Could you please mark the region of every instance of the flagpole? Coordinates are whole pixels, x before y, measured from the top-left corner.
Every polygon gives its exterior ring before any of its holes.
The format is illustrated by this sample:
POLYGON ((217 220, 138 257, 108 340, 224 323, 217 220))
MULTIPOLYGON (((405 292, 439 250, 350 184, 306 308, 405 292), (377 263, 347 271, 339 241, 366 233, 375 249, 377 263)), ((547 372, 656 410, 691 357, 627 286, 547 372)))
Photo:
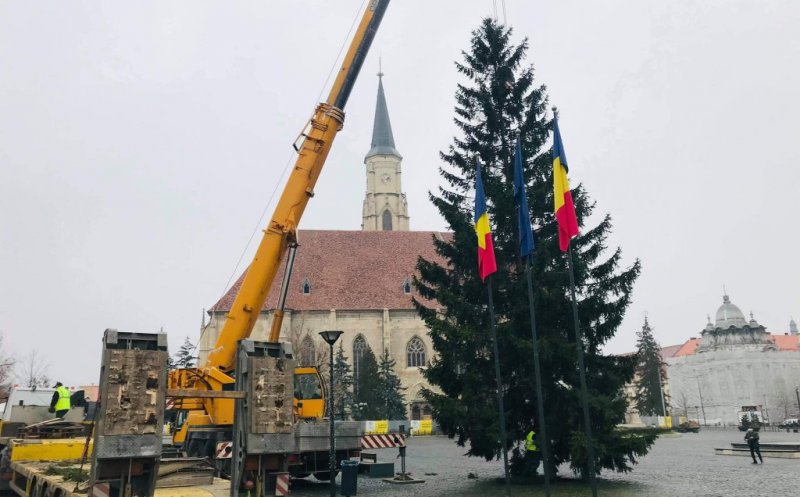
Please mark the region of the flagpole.
POLYGON ((493 346, 494 364, 497 388, 497 397, 498 405, 504 468, 506 497, 510 497, 510 484, 509 469, 507 451, 506 432, 502 385, 497 338, 493 305, 492 286, 492 278, 490 274, 487 278, 487 284, 488 298, 490 317, 490 326, 493 346))
POLYGON ((581 398, 583 410, 585 426, 585 434, 587 439, 588 469, 590 484, 593 497, 597 497, 597 491, 595 469, 594 453, 589 410, 586 378, 583 353, 583 341, 580 327, 576 295, 574 276, 572 251, 571 244, 568 247, 569 276, 570 282, 574 325, 581 392, 581 398))
POLYGON ((537 397, 537 405, 539 424, 542 436, 543 460, 545 483, 545 491, 546 497, 550 497, 550 477, 551 470, 549 452, 549 440, 547 433, 544 412, 542 385, 539 351, 539 346, 536 327, 533 293, 532 277, 531 273, 532 267, 532 255, 526 256, 526 269, 529 307, 531 328, 533 347, 534 367, 537 397))

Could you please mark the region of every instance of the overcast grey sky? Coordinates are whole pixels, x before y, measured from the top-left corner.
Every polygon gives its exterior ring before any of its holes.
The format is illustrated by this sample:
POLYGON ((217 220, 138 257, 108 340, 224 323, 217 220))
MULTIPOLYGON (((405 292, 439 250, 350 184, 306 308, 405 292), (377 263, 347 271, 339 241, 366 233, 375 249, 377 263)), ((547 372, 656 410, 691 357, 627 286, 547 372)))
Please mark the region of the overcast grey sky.
MULTIPOLYGON (((197 339, 202 311, 218 300, 291 153, 290 146, 313 109, 318 95, 362 0, 125 2, 0 1, 0 329, 10 350, 19 356, 36 347, 48 359, 50 376, 72 384, 98 381, 100 338, 104 328, 149 332, 165 328, 174 350, 186 336, 197 339)), ((734 302, 774 332, 786 332, 791 314, 800 319, 798 243, 800 100, 800 3, 776 0, 610 0, 602 2, 506 0, 507 18, 518 38, 530 38, 529 59, 558 109, 573 182, 583 182, 598 204, 598 213, 611 212, 616 226, 611 242, 622 246, 627 263, 639 256, 644 266, 627 319, 607 351, 630 351, 646 311, 662 346, 696 336, 721 302, 723 283, 734 302)), ((442 230, 445 225, 426 197, 438 184, 438 151, 446 149, 456 131, 452 123, 455 84, 460 80, 453 66, 482 17, 493 14, 492 0, 393 0, 348 105, 346 125, 333 148, 300 227, 322 229, 359 229, 365 182, 363 157, 369 147, 377 82, 378 55, 382 55, 385 87, 397 146, 402 155, 412 230, 442 230)))

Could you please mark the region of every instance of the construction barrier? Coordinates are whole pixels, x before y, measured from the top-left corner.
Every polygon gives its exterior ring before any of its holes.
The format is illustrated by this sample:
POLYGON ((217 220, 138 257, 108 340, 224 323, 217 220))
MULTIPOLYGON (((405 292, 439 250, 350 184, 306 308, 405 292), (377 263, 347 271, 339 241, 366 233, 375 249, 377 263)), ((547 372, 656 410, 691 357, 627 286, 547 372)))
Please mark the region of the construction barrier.
POLYGON ((368 435, 373 434, 385 434, 389 433, 389 420, 379 420, 377 421, 366 421, 364 427, 364 434, 368 435))
POLYGON ((361 434, 376 434, 399 433, 404 433, 408 435, 417 436, 440 435, 441 431, 435 421, 428 419, 420 420, 384 420, 360 421, 361 429, 361 434))
POLYGON ((423 436, 432 435, 433 429, 433 424, 432 420, 413 420, 409 423, 411 424, 410 428, 411 430, 410 432, 412 436, 423 436))
POLYGON ((109 484, 104 482, 99 482, 94 484, 92 488, 91 497, 110 497, 111 493, 111 489, 109 484))
POLYGON ((283 472, 281 473, 276 473, 275 497, 276 496, 280 497, 289 495, 289 483, 290 479, 289 477, 289 473, 283 472))
POLYGON ((373 449, 390 448, 405 447, 406 443, 404 434, 399 433, 395 434, 365 435, 361 437, 361 449, 373 449))
POLYGON ((219 442, 217 445, 215 459, 229 459, 232 457, 233 447, 233 442, 219 442))

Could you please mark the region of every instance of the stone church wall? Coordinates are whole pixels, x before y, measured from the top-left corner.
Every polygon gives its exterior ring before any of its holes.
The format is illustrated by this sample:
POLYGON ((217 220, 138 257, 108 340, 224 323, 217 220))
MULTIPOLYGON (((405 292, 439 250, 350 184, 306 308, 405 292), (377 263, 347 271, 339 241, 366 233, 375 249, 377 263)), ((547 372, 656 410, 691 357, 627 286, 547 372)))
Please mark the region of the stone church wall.
MULTIPOLYGON (((407 367, 406 347, 412 338, 417 337, 425 344, 426 361, 430 361, 433 353, 433 348, 424 323, 418 316, 415 310, 385 310, 331 311, 303 311, 293 312, 287 311, 282 325, 281 340, 293 342, 295 358, 300 357, 300 347, 303 339, 308 336, 314 341, 316 351, 328 351, 327 346, 318 334, 322 330, 341 329, 344 333, 340 339, 346 356, 351 365, 353 364, 353 345, 358 335, 362 335, 378 359, 384 348, 388 349, 396 363, 395 371, 406 389, 404 393, 407 405, 415 401, 421 401, 419 394, 422 387, 427 384, 422 375, 420 367, 407 367)), ((210 322, 202 334, 199 347, 199 363, 203 364, 209 352, 216 341, 224 321, 224 314, 213 314, 210 322)), ((266 340, 272 317, 272 312, 261 313, 250 339, 262 341, 266 340)), ((322 362, 327 363, 327 355, 322 362)))

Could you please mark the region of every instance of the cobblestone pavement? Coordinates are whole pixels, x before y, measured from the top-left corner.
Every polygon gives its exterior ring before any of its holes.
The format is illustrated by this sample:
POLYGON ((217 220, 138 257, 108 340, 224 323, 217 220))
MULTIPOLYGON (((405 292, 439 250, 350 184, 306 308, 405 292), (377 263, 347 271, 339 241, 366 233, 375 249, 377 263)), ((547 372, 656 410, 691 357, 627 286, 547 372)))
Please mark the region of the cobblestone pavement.
MULTIPOLYGON (((734 430, 705 430, 697 434, 670 434, 659 439, 649 454, 642 459, 632 472, 623 474, 605 472, 599 482, 599 495, 611 497, 655 496, 662 497, 730 497, 734 496, 767 497, 798 495, 797 488, 800 484, 800 459, 765 458, 764 465, 752 465, 750 457, 714 455, 714 449, 742 440, 743 434, 734 430)), ((361 476, 358 483, 358 496, 383 497, 504 496, 502 462, 463 457, 464 450, 445 437, 417 437, 409 440, 407 464, 409 470, 415 477, 425 479, 426 483, 403 486, 398 486, 361 476), (478 479, 468 479, 469 472, 475 474, 478 479)), ((554 497, 590 496, 588 486, 573 480, 569 467, 561 467, 559 483, 554 486, 554 497)), ((298 497, 328 496, 328 484, 309 479, 293 482, 291 495, 298 497)), ((512 484, 511 495, 515 497, 544 497, 542 486, 512 484)), ((767 432, 762 434, 762 442, 800 442, 800 433, 767 432)), ((397 450, 376 450, 380 462, 392 461, 396 456, 397 450)), ((396 469, 400 467, 398 459, 396 469)))

